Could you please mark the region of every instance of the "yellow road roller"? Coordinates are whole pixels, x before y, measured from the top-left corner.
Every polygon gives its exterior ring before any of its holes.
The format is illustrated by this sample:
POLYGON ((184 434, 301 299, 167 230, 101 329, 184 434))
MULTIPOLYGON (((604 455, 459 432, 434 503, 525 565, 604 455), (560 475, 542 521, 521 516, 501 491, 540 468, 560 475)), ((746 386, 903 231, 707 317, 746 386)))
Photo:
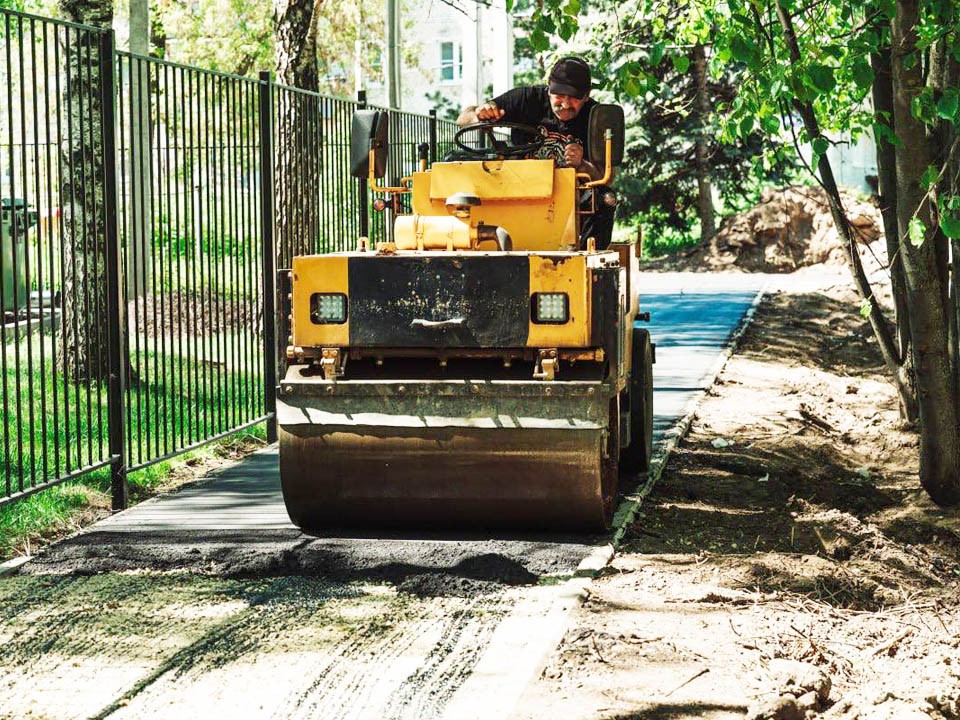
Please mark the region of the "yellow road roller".
MULTIPOLYGON (((354 169, 395 212, 391 238, 374 244, 359 237, 356 251, 294 257, 289 277, 290 337, 277 404, 282 492, 291 520, 308 535, 341 528, 602 530, 610 526, 620 473, 646 472, 652 448, 652 347, 647 330, 634 327, 638 312, 638 247, 619 243, 599 251, 593 238, 580 238, 581 220, 595 209, 623 152, 623 112, 617 105, 597 105, 590 113, 590 156, 606 158, 605 177, 596 180, 547 159, 517 158, 518 146, 495 128, 474 126, 457 134, 466 157, 426 164, 394 187, 382 186, 388 145, 386 112, 359 110, 353 124, 354 169), (471 129, 489 136, 486 149, 463 142, 460 136, 471 129)), ((530 143, 519 143, 519 151, 527 155, 530 143)))

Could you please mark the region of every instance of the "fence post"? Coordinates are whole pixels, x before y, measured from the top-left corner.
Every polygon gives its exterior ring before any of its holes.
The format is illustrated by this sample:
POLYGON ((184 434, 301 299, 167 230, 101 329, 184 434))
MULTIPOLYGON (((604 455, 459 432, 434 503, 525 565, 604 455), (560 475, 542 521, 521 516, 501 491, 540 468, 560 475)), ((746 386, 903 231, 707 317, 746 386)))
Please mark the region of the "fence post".
POLYGON ((429 110, 429 132, 430 160, 431 164, 437 162, 437 144, 438 140, 437 119, 437 110, 435 108, 429 110))
POLYGON ((278 438, 276 410, 277 385, 276 288, 276 252, 274 236, 275 220, 274 188, 273 114, 272 75, 268 70, 259 73, 259 123, 260 145, 260 181, 262 256, 264 392, 265 410, 267 417, 267 443, 276 442, 278 438))
MULTIPOLYGON (((369 214, 368 191, 368 180, 365 178, 358 179, 359 199, 359 235, 363 237, 369 237, 369 214)), ((367 106, 366 90, 358 90, 357 97, 359 109, 365 109, 367 106)), ((353 142, 351 137, 350 142, 353 142)))
POLYGON ((115 36, 111 29, 100 36, 99 66, 101 86, 101 117, 102 149, 104 161, 104 219, 105 267, 107 276, 106 299, 109 378, 108 383, 108 441, 111 458, 111 482, 112 510, 117 511, 127 508, 128 500, 124 406, 125 399, 126 367, 123 316, 123 283, 120 256, 120 241, 117 218, 118 202, 116 127, 115 36))

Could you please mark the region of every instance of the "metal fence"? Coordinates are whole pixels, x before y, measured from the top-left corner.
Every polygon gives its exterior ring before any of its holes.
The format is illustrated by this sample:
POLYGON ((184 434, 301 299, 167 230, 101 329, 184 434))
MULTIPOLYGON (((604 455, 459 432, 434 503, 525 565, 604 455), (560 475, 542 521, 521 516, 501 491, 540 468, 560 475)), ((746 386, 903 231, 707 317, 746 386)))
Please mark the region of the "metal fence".
MULTIPOLYGON (((383 214, 369 215, 364 181, 349 177, 350 122, 354 110, 363 104, 276 85, 267 73, 251 80, 115 51, 113 32, 1 10, 0 88, 0 161, 2 340, 0 359, 3 425, 0 431, 0 504, 90 472, 110 473, 114 508, 126 506, 125 474, 266 419, 272 437, 278 349, 274 277, 295 255, 353 249, 363 229, 375 239, 391 233, 383 214)), ((391 112, 390 178, 408 175, 416 166, 419 145, 427 142, 431 158, 443 157, 455 127, 434 117, 391 112)))

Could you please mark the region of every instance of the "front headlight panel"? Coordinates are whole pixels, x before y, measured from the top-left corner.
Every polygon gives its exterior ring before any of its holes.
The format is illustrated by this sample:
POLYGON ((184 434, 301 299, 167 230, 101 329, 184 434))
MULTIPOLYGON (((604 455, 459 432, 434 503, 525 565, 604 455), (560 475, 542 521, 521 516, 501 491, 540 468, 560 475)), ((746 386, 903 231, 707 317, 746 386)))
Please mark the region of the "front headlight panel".
POLYGON ((533 322, 539 324, 566 324, 569 320, 570 315, 569 306, 569 297, 567 293, 540 292, 531 295, 531 314, 533 322))
POLYGON ((310 318, 312 323, 321 325, 330 324, 344 324, 347 319, 347 296, 343 293, 312 293, 310 300, 310 318))

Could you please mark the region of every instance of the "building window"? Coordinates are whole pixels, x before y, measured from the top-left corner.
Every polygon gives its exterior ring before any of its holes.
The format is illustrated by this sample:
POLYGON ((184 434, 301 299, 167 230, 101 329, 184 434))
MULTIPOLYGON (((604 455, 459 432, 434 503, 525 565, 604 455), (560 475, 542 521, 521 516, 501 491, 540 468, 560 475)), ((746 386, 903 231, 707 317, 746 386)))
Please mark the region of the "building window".
POLYGON ((461 80, 463 72, 463 58, 462 47, 458 43, 450 42, 442 42, 440 45, 440 79, 444 82, 451 82, 461 80))

